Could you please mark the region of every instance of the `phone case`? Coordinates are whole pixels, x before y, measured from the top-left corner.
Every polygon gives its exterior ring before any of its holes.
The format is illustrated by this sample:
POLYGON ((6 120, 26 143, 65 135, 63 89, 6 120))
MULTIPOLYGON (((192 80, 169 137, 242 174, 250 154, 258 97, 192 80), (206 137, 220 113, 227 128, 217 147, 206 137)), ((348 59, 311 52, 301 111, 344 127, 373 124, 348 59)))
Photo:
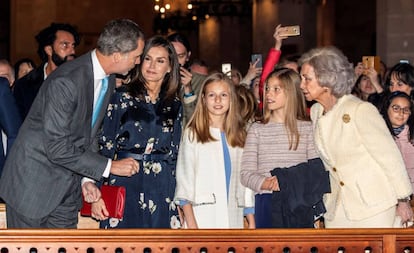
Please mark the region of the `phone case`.
POLYGON ((281 35, 286 36, 296 36, 300 35, 300 26, 298 25, 294 25, 296 26, 289 26, 283 27, 284 29, 281 33, 281 35))
MULTIPOLYGON (((362 63, 364 67, 365 68, 369 68, 373 67, 377 72, 378 74, 380 71, 380 57, 378 56, 363 56, 362 59, 362 63)), ((366 74, 365 72, 364 74, 366 74)))
POLYGON ((255 63, 257 59, 259 59, 258 64, 257 62, 256 67, 261 68, 263 64, 262 63, 262 55, 260 54, 253 54, 251 57, 251 63, 255 63))

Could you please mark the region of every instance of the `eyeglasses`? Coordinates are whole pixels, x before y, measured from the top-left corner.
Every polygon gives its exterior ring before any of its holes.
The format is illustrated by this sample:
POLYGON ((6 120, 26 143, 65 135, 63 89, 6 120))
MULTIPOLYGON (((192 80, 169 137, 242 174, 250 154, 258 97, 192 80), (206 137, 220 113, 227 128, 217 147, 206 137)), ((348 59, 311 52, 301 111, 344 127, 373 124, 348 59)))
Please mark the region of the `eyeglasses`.
POLYGON ((69 48, 70 48, 74 49, 76 45, 74 44, 76 43, 66 42, 64 41, 59 43, 59 47, 63 50, 65 50, 69 48))
POLYGON ((391 107, 393 111, 393 112, 397 113, 401 113, 402 112, 404 114, 410 115, 411 113, 411 109, 409 107, 405 107, 403 108, 398 105, 392 105, 391 107))

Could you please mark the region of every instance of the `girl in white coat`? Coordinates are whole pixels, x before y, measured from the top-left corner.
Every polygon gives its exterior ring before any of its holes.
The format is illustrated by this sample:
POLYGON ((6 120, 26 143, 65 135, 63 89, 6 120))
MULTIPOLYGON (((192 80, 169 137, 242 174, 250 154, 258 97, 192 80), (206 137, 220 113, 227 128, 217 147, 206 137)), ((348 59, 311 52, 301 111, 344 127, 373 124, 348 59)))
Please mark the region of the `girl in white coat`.
POLYGON ((175 198, 182 208, 186 228, 243 228, 244 214, 249 222, 249 227, 254 227, 253 209, 254 203, 248 196, 245 189, 240 182, 240 164, 246 133, 244 128, 245 124, 241 118, 234 86, 231 80, 222 73, 214 73, 206 78, 201 90, 194 114, 185 129, 182 139, 178 156, 176 176, 177 182, 175 198))

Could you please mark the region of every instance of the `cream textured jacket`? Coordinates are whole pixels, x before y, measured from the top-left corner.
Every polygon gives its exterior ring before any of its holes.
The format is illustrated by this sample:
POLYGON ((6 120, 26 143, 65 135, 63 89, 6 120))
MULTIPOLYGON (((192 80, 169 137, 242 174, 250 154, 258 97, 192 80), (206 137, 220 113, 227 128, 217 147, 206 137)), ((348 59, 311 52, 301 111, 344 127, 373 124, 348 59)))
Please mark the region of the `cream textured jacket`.
POLYGON ((411 186, 401 154, 390 133, 383 119, 376 108, 370 103, 362 101, 351 95, 345 95, 339 99, 334 107, 324 115, 323 108, 318 102, 311 107, 311 114, 314 130, 316 148, 327 169, 330 173, 331 188, 332 193, 326 194, 324 200, 327 210, 325 218, 333 220, 339 201, 342 201, 347 217, 352 220, 361 220, 382 212, 397 204, 397 199, 409 196, 412 192, 411 186))
POLYGON ((245 187, 240 184, 240 172, 241 156, 244 149, 229 147, 229 151, 231 159, 231 175, 229 191, 229 199, 227 200, 226 180, 224 164, 224 158, 220 130, 216 128, 209 128, 213 137, 218 140, 206 143, 200 143, 190 139, 190 132, 187 128, 184 132, 180 146, 177 162, 176 177, 177 181, 175 197, 175 201, 184 200, 189 201, 193 206, 194 214, 199 228, 243 228, 243 213, 244 207, 254 207, 253 192, 247 193, 245 187))

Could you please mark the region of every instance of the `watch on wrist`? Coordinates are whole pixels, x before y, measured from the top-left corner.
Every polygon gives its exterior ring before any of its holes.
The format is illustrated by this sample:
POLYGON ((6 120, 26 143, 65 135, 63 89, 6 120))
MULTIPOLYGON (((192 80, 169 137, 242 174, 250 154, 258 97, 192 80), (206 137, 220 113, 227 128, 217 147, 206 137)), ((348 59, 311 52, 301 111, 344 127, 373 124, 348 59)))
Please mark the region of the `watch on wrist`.
POLYGON ((410 202, 411 198, 410 196, 400 199, 398 199, 398 202, 410 202))

